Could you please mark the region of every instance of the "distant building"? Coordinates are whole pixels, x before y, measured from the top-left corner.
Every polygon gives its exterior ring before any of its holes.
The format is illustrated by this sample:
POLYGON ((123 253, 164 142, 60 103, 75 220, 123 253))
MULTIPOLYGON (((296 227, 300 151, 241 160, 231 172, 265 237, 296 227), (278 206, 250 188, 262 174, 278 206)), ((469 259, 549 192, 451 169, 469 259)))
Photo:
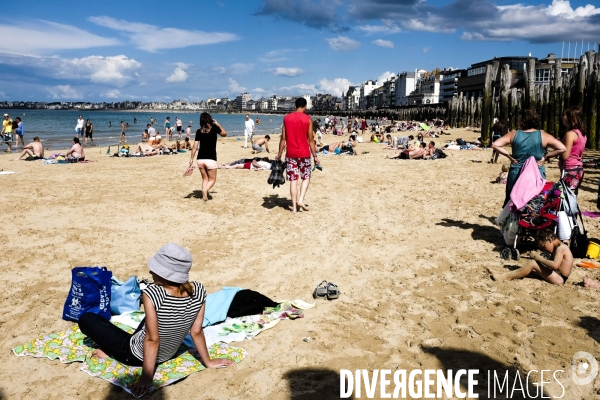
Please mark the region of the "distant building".
POLYGON ((441 72, 440 85, 439 102, 442 103, 450 101, 453 97, 458 95, 458 79, 461 77, 467 76, 467 70, 463 69, 450 69, 441 72))
POLYGON ((499 61, 499 72, 495 78, 493 87, 497 90, 500 86, 499 78, 500 72, 507 63, 511 72, 511 86, 518 86, 523 84, 518 82, 522 80, 526 64, 529 56, 508 56, 506 57, 496 57, 492 59, 473 64, 467 70, 467 76, 458 77, 457 88, 457 93, 460 97, 461 93, 466 99, 482 97, 484 88, 487 65, 495 61, 499 61))
POLYGON ((557 61, 561 60, 561 76, 571 71, 575 66, 579 64, 579 58, 571 58, 567 59, 563 58, 556 58, 554 53, 550 53, 547 57, 541 59, 536 62, 535 73, 535 85, 545 85, 550 83, 552 76, 552 71, 557 61))
POLYGON ((359 101, 359 109, 364 110, 368 108, 370 108, 367 103, 367 98, 374 88, 375 89, 377 86, 377 81, 371 80, 367 80, 360 85, 360 87, 359 94, 360 92, 359 101))
POLYGON ((350 86, 346 94, 342 94, 343 101, 342 108, 345 110, 359 110, 360 94, 360 86, 350 86))
POLYGON ((415 89, 408 97, 409 105, 435 104, 439 103, 440 73, 427 73, 416 80, 415 89))
POLYGON ((252 96, 246 92, 240 94, 236 97, 235 104, 235 108, 239 110, 246 110, 246 105, 248 101, 252 100, 252 96))
POLYGON ((426 71, 424 70, 415 70, 415 72, 405 72, 399 73, 396 77, 395 85, 396 83, 394 106, 404 106, 409 104, 408 100, 408 96, 415 90, 416 84, 416 79, 420 78, 426 71))

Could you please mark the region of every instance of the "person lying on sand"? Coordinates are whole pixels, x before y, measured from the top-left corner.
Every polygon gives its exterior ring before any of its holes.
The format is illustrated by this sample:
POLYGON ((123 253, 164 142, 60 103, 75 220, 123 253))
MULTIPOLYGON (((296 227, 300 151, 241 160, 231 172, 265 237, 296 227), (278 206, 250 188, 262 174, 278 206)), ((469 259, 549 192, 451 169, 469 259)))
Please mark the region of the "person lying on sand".
POLYGON ((357 144, 356 135, 351 135, 348 141, 335 142, 329 145, 325 145, 320 148, 319 151, 326 151, 335 153, 338 148, 340 150, 336 153, 345 152, 349 152, 353 154, 357 154, 355 148, 357 144))
POLYGON ((532 257, 532 261, 527 265, 515 271, 499 275, 493 273, 488 267, 488 272, 490 273, 493 280, 511 280, 523 278, 533 273, 550 283, 560 285, 566 283, 572 269, 573 263, 573 256, 568 246, 559 240, 559 238, 549 229, 541 229, 536 235, 536 243, 540 249, 550 254, 550 259, 545 258, 543 255, 535 253, 532 257))
POLYGON ((423 156, 424 159, 428 159, 432 158, 434 154, 436 149, 434 141, 430 141, 425 148, 426 152, 423 156))
POLYGON ((404 150, 400 152, 395 156, 389 157, 391 159, 422 159, 427 153, 426 145, 423 141, 419 146, 418 148, 411 150, 404 150))
POLYGON ((219 165, 219 168, 225 169, 227 166, 231 166, 235 165, 242 164, 254 161, 258 161, 273 162, 267 157, 255 157, 253 158, 244 158, 228 163, 223 163, 219 165))
POLYGON ((242 164, 226 165, 218 167, 224 169, 238 169, 261 170, 271 170, 271 161, 260 161, 252 160, 251 162, 247 162, 242 164))
POLYGON ((157 144, 155 145, 147 143, 139 143, 136 147, 133 152, 133 154, 142 154, 147 156, 158 155, 161 149, 163 150, 163 151, 168 149, 167 145, 161 144, 157 144))
POLYGON ((19 157, 14 160, 22 160, 25 155, 27 155, 29 160, 42 159, 44 156, 44 149, 42 144, 38 136, 33 137, 33 142, 23 147, 23 151, 19 157))
POLYGON ((219 358, 210 359, 202 326, 206 305, 206 290, 200 282, 189 281, 189 272, 192 266, 192 255, 188 250, 174 243, 167 243, 152 257, 148 260, 147 265, 153 280, 142 293, 142 301, 146 315, 139 328, 131 335, 98 314, 87 312, 82 314, 78 322, 81 332, 96 344, 96 349, 92 353, 92 357, 103 359, 110 357, 125 365, 142 367, 141 375, 131 387, 132 394, 139 397, 150 389, 155 373, 156 365, 174 358, 187 333, 190 333, 195 347, 202 362, 208 368, 220 368, 234 365, 231 360, 219 358))

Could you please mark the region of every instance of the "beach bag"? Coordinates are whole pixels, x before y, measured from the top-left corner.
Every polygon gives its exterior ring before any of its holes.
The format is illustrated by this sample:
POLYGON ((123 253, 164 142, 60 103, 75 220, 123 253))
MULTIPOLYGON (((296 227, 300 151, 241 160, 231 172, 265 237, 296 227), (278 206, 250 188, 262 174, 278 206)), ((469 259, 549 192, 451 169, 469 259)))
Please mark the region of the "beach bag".
POLYGON ((585 258, 589 244, 589 240, 584 228, 582 234, 580 226, 575 226, 572 230, 571 240, 570 245, 570 249, 572 253, 574 258, 585 258))
POLYGON ((91 312, 102 316, 107 319, 111 318, 110 308, 111 286, 111 281, 112 273, 105 267, 77 267, 72 269, 72 281, 70 290, 63 308, 63 319, 69 321, 73 321, 77 322, 82 314, 86 312, 91 312))
POLYGON ((458 138, 457 140, 456 138, 456 143, 461 146, 463 146, 467 145, 467 143, 464 139, 460 138, 458 138))
POLYGON ((137 277, 133 276, 123 283, 113 276, 111 279, 111 286, 110 307, 112 314, 119 315, 133 311, 138 311, 140 307, 141 290, 138 282, 137 277))

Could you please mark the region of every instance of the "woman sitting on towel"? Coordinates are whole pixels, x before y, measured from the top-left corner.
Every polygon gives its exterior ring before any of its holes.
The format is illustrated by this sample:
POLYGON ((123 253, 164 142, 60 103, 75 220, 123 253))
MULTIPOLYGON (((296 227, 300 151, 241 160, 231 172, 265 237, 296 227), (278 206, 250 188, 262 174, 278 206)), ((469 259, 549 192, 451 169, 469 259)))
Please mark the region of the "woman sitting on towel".
POLYGON ((507 157, 511 162, 506 187, 506 193, 503 207, 510 201, 510 196, 513 188, 520 174, 521 168, 525 162, 529 157, 533 156, 537 162, 540 174, 544 180, 546 176, 544 164, 546 160, 564 153, 566 149, 564 144, 549 134, 540 129, 541 124, 541 120, 539 116, 535 111, 527 110, 520 119, 520 123, 521 129, 510 131, 492 144, 492 148, 498 153, 507 157), (512 154, 503 147, 511 144, 512 154), (555 150, 546 154, 545 153, 548 146, 555 150))
POLYGON ((134 395, 139 396, 146 392, 151 386, 156 365, 172 359, 188 333, 190 333, 201 360, 206 367, 212 368, 232 365, 232 361, 225 359, 210 359, 208 352, 202 327, 205 311, 206 292, 204 286, 197 282, 189 282, 189 271, 192 265, 192 257, 189 251, 174 243, 166 243, 147 263, 154 281, 143 292, 142 298, 146 316, 134 333, 130 334, 117 327, 104 318, 94 313, 84 313, 79 320, 80 330, 100 347, 91 354, 102 359, 109 356, 126 365, 133 366, 142 366, 142 373, 138 381, 130 387, 134 395))

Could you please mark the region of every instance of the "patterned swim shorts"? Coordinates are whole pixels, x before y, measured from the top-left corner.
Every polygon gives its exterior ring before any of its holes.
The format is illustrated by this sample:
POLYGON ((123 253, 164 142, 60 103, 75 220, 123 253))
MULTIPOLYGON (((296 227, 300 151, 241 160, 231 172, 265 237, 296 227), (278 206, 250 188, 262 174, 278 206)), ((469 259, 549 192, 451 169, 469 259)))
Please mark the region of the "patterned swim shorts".
POLYGON ((286 175, 288 181, 296 181, 300 176, 302 180, 310 179, 311 175, 311 157, 305 158, 286 158, 286 175))
POLYGON ((583 167, 577 167, 572 169, 565 169, 563 179, 566 185, 576 194, 581 183, 583 178, 584 172, 583 167))

